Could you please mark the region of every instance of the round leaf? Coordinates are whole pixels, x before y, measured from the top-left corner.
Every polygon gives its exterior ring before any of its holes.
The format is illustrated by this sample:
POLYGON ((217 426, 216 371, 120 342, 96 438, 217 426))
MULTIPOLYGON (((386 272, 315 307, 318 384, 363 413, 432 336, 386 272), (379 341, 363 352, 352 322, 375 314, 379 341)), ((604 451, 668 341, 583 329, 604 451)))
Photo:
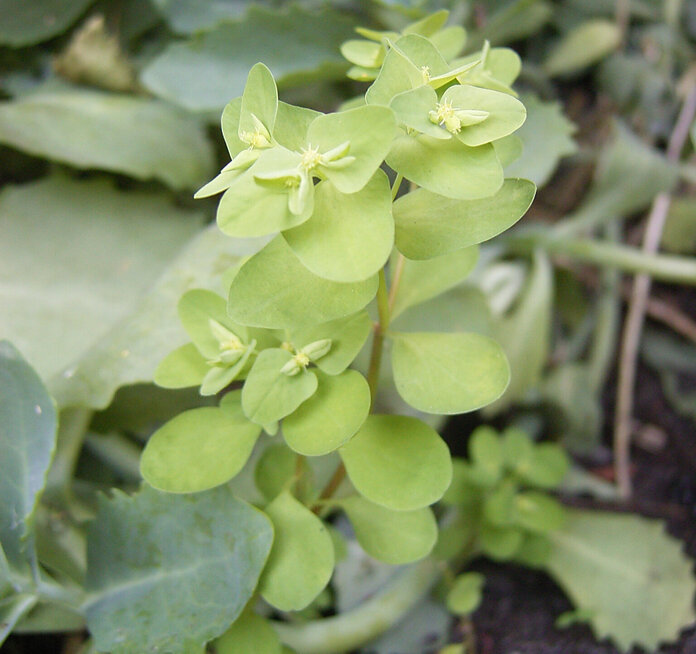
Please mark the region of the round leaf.
POLYGON ((467 615, 473 612, 480 604, 482 588, 486 578, 480 573, 471 572, 460 575, 456 578, 447 596, 446 603, 449 610, 453 613, 459 615, 467 615))
POLYGON ((233 319, 247 325, 271 328, 295 329, 326 322, 354 313, 365 307, 377 291, 377 276, 361 282, 347 284, 334 282, 320 278, 305 268, 282 238, 278 236, 243 265, 230 287, 228 310, 233 319))
POLYGON ((347 155, 356 159, 350 165, 340 168, 322 167, 321 170, 337 189, 344 193, 355 193, 364 187, 379 167, 389 151, 396 129, 394 114, 389 108, 376 106, 362 106, 350 110, 318 116, 310 125, 307 136, 308 142, 323 152, 333 149, 346 142, 351 142, 347 155))
POLYGON ((439 414, 455 414, 476 410, 494 401, 503 393, 509 382, 510 372, 506 357, 498 344, 488 337, 473 333, 400 333, 394 335, 394 345, 392 353, 392 365, 395 385, 402 398, 413 407, 424 412, 439 414))
POLYGON ((470 438, 468 445, 468 450, 473 466, 469 477, 477 484, 485 486, 491 486, 499 480, 503 472, 504 454, 503 446, 497 433, 493 428, 483 425, 475 429, 470 438))
POLYGON ((246 331, 231 321, 227 314, 225 300, 214 292, 202 289, 194 289, 184 293, 177 304, 178 314, 184 328, 196 347, 205 358, 216 358, 219 354, 219 343, 211 330, 210 321, 211 319, 235 333, 240 339, 245 340, 246 336, 246 331))
POLYGON ((474 148, 466 146, 457 139, 441 140, 425 135, 415 136, 404 135, 396 138, 386 160, 388 165, 411 181, 426 189, 449 198, 469 200, 484 198, 495 194, 503 184, 503 171, 492 144, 487 144, 474 148))
POLYGON ((247 606, 243 613, 221 637, 215 641, 215 654, 248 654, 253 651, 262 654, 282 654, 282 646, 276 633, 268 620, 256 614, 247 606))
POLYGON ((522 179, 507 179, 495 194, 479 200, 454 200, 423 189, 418 189, 401 197, 394 203, 393 211, 396 228, 396 246, 408 259, 428 259, 483 242, 499 234, 514 225, 526 212, 535 196, 536 188, 533 183, 522 179))
POLYGON ((333 572, 334 564, 334 555, 332 539, 322 521, 286 491, 280 494, 264 511, 270 517, 275 529, 275 538, 269 559, 259 584, 259 589, 262 596, 269 604, 283 611, 301 610, 307 606, 327 585, 333 572))
POLYGON ((455 135, 461 142, 469 146, 476 147, 511 134, 525 122, 526 112, 524 105, 511 95, 497 91, 469 85, 456 85, 449 88, 443 96, 443 101, 449 101, 456 108, 483 110, 489 113, 488 118, 477 124, 464 127, 455 135))
POLYGON ((429 554, 434 546, 438 535, 437 523, 431 509, 427 507, 411 511, 394 511, 373 503, 361 497, 354 496, 341 500, 341 506, 349 517, 360 545, 370 556, 390 564, 406 564, 423 558, 429 554))
POLYGON ((372 329, 372 322, 367 311, 363 310, 353 315, 322 324, 293 331, 290 340, 299 348, 311 343, 327 338, 331 339, 331 348, 328 353, 319 359, 316 364, 321 370, 331 375, 339 374, 351 364, 362 348, 372 329))
POLYGON ((292 359, 292 355, 287 351, 279 348, 268 348, 259 354, 245 382, 242 392, 242 405, 244 412, 249 419, 260 425, 266 425, 281 419, 292 412, 306 400, 314 394, 317 388, 317 378, 313 372, 306 370, 301 371, 294 375, 288 375, 281 371, 284 365, 292 359))
POLYGON ((369 386, 361 374, 353 370, 347 370, 335 377, 316 371, 319 381, 316 393, 283 421, 283 436, 290 447, 297 452, 306 456, 317 456, 326 454, 340 447, 356 433, 365 420, 369 412, 371 401, 369 386))
POLYGON ((158 429, 149 440, 142 454, 140 468, 144 479, 157 489, 177 493, 199 492, 223 484, 232 478, 242 469, 249 457, 261 430, 259 426, 250 422, 241 414, 214 407, 203 407, 183 412, 158 429))
POLYGON ((236 179, 222 197, 217 209, 217 223, 221 231, 229 236, 242 237, 262 236, 296 226, 307 220, 312 212, 312 194, 310 194, 301 213, 296 215, 290 211, 288 189, 282 186, 258 181, 255 175, 294 169, 299 161, 299 155, 277 147, 262 152, 255 164, 236 179))
POLYGON ((211 368, 193 343, 189 343, 173 351, 161 361, 154 373, 154 383, 164 388, 184 388, 200 385, 203 379, 211 368))
POLYGON ((534 491, 519 493, 515 498, 515 521, 522 527, 531 531, 544 533, 558 529, 562 526, 565 520, 565 514, 562 506, 558 501, 546 494, 534 491))
POLYGON ((452 466, 448 448, 435 430, 416 418, 396 415, 371 415, 356 435, 339 450, 351 481, 359 492, 371 501, 394 510, 413 510, 427 506, 440 499, 450 484, 452 473, 452 466))
POLYGON ((254 473, 255 484, 268 501, 274 500, 293 477, 296 470, 297 455, 284 444, 279 443, 268 446, 263 452, 257 463, 254 473))
POLYGON ((502 561, 511 559, 518 551, 523 541, 523 535, 520 530, 512 527, 496 527, 485 522, 480 525, 479 534, 479 542, 482 550, 486 555, 495 560, 502 561))
POLYGON ((310 271, 323 278, 339 282, 351 282, 364 280, 375 274, 384 265, 392 250, 394 239, 394 224, 391 212, 391 199, 388 178, 380 169, 362 190, 351 194, 340 193, 328 180, 316 186, 314 212, 308 221, 299 226, 284 232, 285 239, 299 259, 310 271))

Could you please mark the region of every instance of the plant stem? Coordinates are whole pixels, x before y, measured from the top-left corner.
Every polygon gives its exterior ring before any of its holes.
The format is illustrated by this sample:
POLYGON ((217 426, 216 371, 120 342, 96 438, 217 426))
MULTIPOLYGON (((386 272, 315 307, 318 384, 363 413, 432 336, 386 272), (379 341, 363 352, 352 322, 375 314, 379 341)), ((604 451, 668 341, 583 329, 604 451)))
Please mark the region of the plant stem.
POLYGON ((302 624, 272 623, 282 642, 299 652, 306 654, 337 654, 350 651, 373 639, 394 625, 426 595, 439 578, 441 571, 437 564, 430 559, 426 559, 395 575, 394 579, 382 590, 355 609, 336 616, 302 624))
MULTIPOLYGON (((633 399, 637 366, 637 356, 652 279, 644 273, 635 277, 627 315, 624 326, 619 364, 614 440, 615 475, 620 497, 628 500, 632 491, 632 484, 630 474, 630 448, 633 399)), ((668 144, 666 158, 671 162, 678 161, 696 113, 696 84, 692 84, 691 88, 684 102, 668 144)), ((647 221, 642 248, 647 256, 657 252, 671 202, 671 196, 667 193, 660 193, 655 199, 647 221)))
POLYGON ((403 176, 401 173, 397 173, 395 180, 392 186, 391 193, 392 201, 394 201, 398 193, 400 187, 403 180, 403 176))
POLYGON ((370 388, 373 406, 375 401, 379 382, 379 378, 383 349, 384 334, 389 324, 390 315, 389 298, 387 291, 385 270, 383 268, 379 274, 379 284, 377 294, 377 303, 379 319, 374 328, 373 343, 367 377, 368 384, 370 388))
POLYGON ((513 236, 505 242, 512 252, 527 253, 531 252, 536 248, 541 248, 551 254, 562 254, 578 260, 631 273, 644 273, 659 281, 692 285, 696 285, 696 261, 692 258, 668 255, 647 254, 636 248, 589 239, 577 238, 558 238, 557 236, 535 231, 524 235, 513 236))

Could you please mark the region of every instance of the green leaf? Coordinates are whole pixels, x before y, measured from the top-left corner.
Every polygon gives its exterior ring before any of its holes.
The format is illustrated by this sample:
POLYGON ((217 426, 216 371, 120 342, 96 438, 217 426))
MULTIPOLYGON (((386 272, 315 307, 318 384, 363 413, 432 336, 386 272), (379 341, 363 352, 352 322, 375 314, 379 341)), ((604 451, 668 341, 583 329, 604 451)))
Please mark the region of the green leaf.
POLYGON ((32 610, 38 601, 37 596, 32 594, 13 594, 0 600, 0 644, 1 646, 20 620, 32 610))
POLYGON ((378 560, 397 565, 409 563, 422 559, 430 553, 436 542, 438 532, 437 523, 431 509, 426 507, 411 511, 394 511, 369 501, 361 497, 354 496, 340 500, 340 505, 349 517, 359 543, 368 554, 378 560))
POLYGON ((307 137, 309 144, 319 148, 320 153, 331 150, 349 142, 347 156, 356 158, 351 164, 344 167, 319 166, 321 171, 340 192, 349 194, 357 192, 368 183, 388 153, 396 132, 396 126, 393 113, 389 108, 367 105, 344 111, 318 116, 309 126, 307 137))
POLYGON ((487 522, 497 527, 513 527, 516 516, 516 487, 510 482, 505 480, 490 493, 485 498, 483 506, 483 513, 487 522))
POLYGON ((418 189, 401 197, 394 203, 393 210, 396 229, 396 243, 398 250, 411 259, 428 259, 446 254, 491 239, 512 226, 524 215, 534 199, 536 188, 534 184, 524 179, 506 179, 500 189, 492 196, 477 200, 455 200, 438 195, 424 189, 418 189))
POLYGON ((178 110, 156 100, 85 90, 38 91, 9 102, 0 103, 0 142, 31 154, 85 169, 101 169, 125 174, 143 180, 156 179, 175 189, 196 189, 209 175, 213 165, 213 152, 200 122, 178 110))
POLYGON ((388 165, 411 181, 435 193, 451 198, 469 200, 478 199, 490 196, 497 192, 503 184, 503 171, 492 145, 487 144, 474 148, 462 144, 458 139, 440 140, 425 135, 415 136, 404 135, 396 138, 386 160, 388 165))
POLYGON ((298 456, 283 443, 276 443, 267 447, 260 457, 254 470, 254 482, 265 498, 270 502, 288 485, 295 475, 298 456))
POLYGON ((293 331, 290 339, 299 349, 310 343, 329 338, 331 342, 331 348, 328 353, 319 359, 315 364, 324 372, 331 375, 338 375, 351 364, 362 348, 372 329, 372 322, 367 312, 363 310, 355 314, 339 319, 293 331))
POLYGON ((295 254, 309 270, 320 277, 338 282, 352 282, 364 280, 374 275, 386 262, 392 250, 394 241, 394 223, 391 213, 391 200, 389 182, 385 172, 378 170, 367 185, 360 191, 349 194, 340 193, 329 181, 321 182, 315 189, 314 212, 308 221, 283 233, 284 238, 295 254))
MULTIPOLYGON (((0 298, 3 310, 0 314, 0 334, 15 343, 43 378, 47 379, 72 363, 95 343, 112 349, 115 358, 129 347, 123 343, 117 350, 115 340, 105 336, 115 323, 133 310, 139 297, 150 287, 186 241, 199 227, 200 214, 177 209, 165 194, 117 190, 107 181, 73 181, 60 175, 21 186, 7 186, 0 196, 0 298)), ((100 370, 88 382, 93 389, 108 371, 100 370)), ((176 343, 163 342, 157 357, 162 358, 176 343)), ((127 364, 127 354, 119 357, 127 364)))
POLYGON ((555 170, 560 159, 577 151, 577 146, 572 137, 576 130, 575 126, 564 114, 559 102, 543 102, 535 94, 524 94, 521 99, 527 110, 527 119, 515 134, 521 139, 523 146, 521 157, 505 168, 505 176, 520 176, 530 180, 540 187, 546 184, 555 170))
POLYGON ((397 390, 403 399, 414 408, 428 413, 445 414, 463 413, 481 408, 499 398, 506 388, 510 379, 510 369, 504 353, 498 343, 483 335, 472 333, 393 333, 392 369, 397 390))
POLYGON ((478 259, 479 250, 475 245, 467 248, 462 249, 426 260, 416 261, 405 259, 401 265, 398 260, 394 260, 391 269, 393 277, 397 268, 402 265, 400 281, 392 310, 392 318, 394 319, 407 309, 439 295, 463 281, 473 269, 478 259))
POLYGON ((257 254, 244 264, 232 283, 229 296, 228 311, 233 320, 248 325, 271 328, 295 329, 336 319, 356 312, 364 307, 375 295, 377 288, 377 276, 361 282, 347 284, 321 279, 306 269, 281 237, 277 237, 257 254))
POLYGON ((356 435, 339 450, 351 481, 355 487, 366 499, 390 509, 401 511, 415 510, 429 505, 441 498, 451 481, 452 469, 448 448, 438 434, 430 427, 416 418, 396 415, 370 415, 356 435))
POLYGON ((534 455, 535 447, 533 442, 526 432, 521 429, 513 427, 508 427, 502 434, 502 450, 505 467, 521 475, 531 467, 531 462, 534 455))
POLYGON ((315 393, 318 384, 316 374, 308 370, 303 370, 294 375, 285 374, 282 369, 293 357, 292 353, 280 348, 269 348, 261 352, 257 357, 247 377, 242 392, 242 407, 246 416, 258 425, 267 425, 283 418, 294 411, 315 393))
POLYGON ((242 340, 246 340, 247 335, 246 329, 237 325, 228 318, 225 299, 216 293, 205 289, 193 289, 183 294, 177 303, 177 312, 184 328, 198 350, 203 356, 212 359, 219 355, 219 341, 215 336, 211 328, 211 319, 234 333, 242 340))
POLYGON ((520 101, 508 94, 493 90, 480 88, 469 85, 456 85, 447 89, 442 98, 443 102, 449 102, 454 108, 473 109, 486 112, 488 116, 483 121, 473 125, 464 126, 454 135, 464 144, 474 147, 505 137, 515 131, 524 123, 526 116, 526 109, 520 101))
POLYGON ((368 415, 371 402, 370 389, 364 377, 355 370, 347 370, 336 376, 331 376, 319 371, 315 372, 318 378, 318 388, 315 394, 292 413, 285 418, 282 425, 284 438, 289 446, 298 453, 307 456, 320 456, 335 450, 349 440, 359 429, 368 415))
POLYGON ((304 207, 300 213, 292 213, 289 207, 289 195, 287 187, 263 182, 256 179, 257 175, 296 168, 300 159, 299 154, 276 147, 268 150, 264 150, 254 165, 234 181, 221 198, 217 212, 217 224, 227 236, 243 237, 260 236, 291 228, 304 222, 311 216, 313 208, 313 193, 308 197, 304 207))
POLYGON ((254 652, 261 654, 282 654, 282 646, 276 633, 268 620, 254 613, 249 606, 225 633, 215 641, 215 654, 247 654, 254 652))
POLYGON ((153 380, 159 386, 172 389, 199 386, 211 368, 193 343, 189 343, 178 348, 165 357, 160 363, 154 373, 153 380))
POLYGON ((528 466, 518 468, 517 472, 529 484, 541 488, 554 488, 560 485, 569 469, 569 460, 563 448, 559 445, 552 443, 543 443, 534 447, 528 466))
POLYGON ((522 543, 515 553, 514 557, 515 561, 532 568, 541 568, 546 564, 549 558, 551 550, 551 542, 547 534, 535 533, 525 533, 522 543))
POLYGON ((551 265, 546 255, 538 250, 534 255, 532 266, 526 285, 514 308, 501 319, 497 321, 495 336, 502 346, 509 361, 512 373, 510 384, 503 398, 491 407, 490 411, 500 411, 521 398, 540 381, 550 345, 551 307, 553 296, 553 279, 551 265))
POLYGON ((584 22, 565 35, 553 49, 544 63, 543 68, 548 75, 555 76, 577 72, 597 62, 615 50, 621 44, 621 30, 615 21, 596 19, 584 22))
POLYGON ((265 510, 272 521, 275 529, 275 538, 268 563, 261 578, 259 588, 262 597, 273 606, 283 611, 300 610, 306 607, 327 585, 333 572, 334 564, 334 555, 332 539, 322 521, 286 491, 280 494, 265 510))
POLYGON ((481 601, 482 589, 485 582, 485 577, 479 573, 472 572, 459 575, 455 580, 447 595, 446 601, 447 607, 452 613, 459 615, 467 615, 473 612, 479 605, 481 601))
POLYGON ((498 482, 502 475, 506 452, 503 443, 494 429, 486 425, 482 425, 475 429, 471 435, 468 445, 468 451, 473 467, 469 479, 480 485, 491 486, 498 482))
POLYGON ((88 626, 98 650, 126 654, 136 651, 163 651, 179 654, 199 651, 207 641, 222 634, 241 612, 252 595, 271 548, 273 537, 272 523, 259 511, 237 499, 224 487, 194 495, 177 495, 159 492, 146 486, 132 498, 116 490, 112 500, 100 496, 97 517, 89 527, 87 588, 91 594, 85 609, 88 626))
POLYGON ((497 561, 506 561, 512 559, 519 550, 523 542, 523 535, 521 531, 513 527, 496 527, 486 522, 482 522, 479 532, 479 541, 483 552, 489 557, 497 561))
MULTIPOLYGON (((220 271, 255 251, 260 245, 258 241, 243 241, 226 238, 214 225, 199 234, 169 266, 153 287, 132 307, 132 312, 84 352, 83 356, 71 367, 52 379, 50 387, 60 406, 89 406, 104 409, 109 403, 116 389, 124 385, 151 381, 157 364, 170 352, 171 348, 188 340, 177 318, 176 302, 182 293, 192 288, 207 286, 214 287, 220 285, 220 271)), ((172 209, 166 205, 160 209, 169 223, 173 222, 172 209)), ((150 256, 154 248, 164 241, 160 227, 160 240, 150 244, 150 254, 140 256, 144 261, 150 256)), ((131 254, 137 238, 128 241, 131 254)), ((134 285, 142 280, 129 278, 129 284, 134 285)), ((119 292, 123 294, 124 282, 119 281, 119 292)), ((97 305, 94 310, 104 307, 97 305)))
POLYGON ((29 46, 46 40, 63 32, 74 23, 90 4, 93 0, 33 0, 29 3, 22 0, 0 0, 0 13, 3 17, 0 27, 0 43, 13 47, 29 46))
POLYGON ((249 69, 259 61, 264 61, 274 74, 280 88, 320 79, 340 79, 347 68, 336 45, 352 36, 352 21, 339 12, 328 8, 319 11, 294 4, 280 11, 251 5, 242 20, 220 22, 210 29, 183 42, 176 42, 170 45, 146 67, 141 78, 144 85, 155 94, 182 105, 191 111, 221 110, 229 99, 241 94, 249 69))
POLYGON ((239 408, 230 403, 228 394, 220 408, 214 407, 197 408, 183 412, 158 429, 149 440, 142 454, 140 468, 144 479, 154 487, 160 490, 177 493, 195 493, 215 487, 228 481, 238 474, 246 463, 261 432, 261 427, 247 420, 239 408))
POLYGON ((563 525, 565 518, 565 512, 559 502, 550 496, 537 491, 526 491, 516 495, 514 503, 515 522, 520 526, 529 531, 543 533, 551 532, 558 529, 563 525))
POLYGON ((0 540, 7 562, 18 572, 28 572, 27 565, 34 557, 32 540, 34 514, 46 481, 46 475, 55 451, 57 420, 55 407, 40 379, 36 373, 8 341, 0 341, 0 459, 0 540))
POLYGON ((693 596, 696 589, 692 575, 692 562, 682 553, 682 544, 666 534, 662 523, 632 515, 569 510, 565 528, 550 535, 553 545, 547 568, 568 594, 577 608, 591 613, 590 623, 598 639, 609 637, 624 651, 636 644, 651 652, 662 642, 677 640, 680 630, 694 622, 693 596))
POLYGON ((261 63, 257 63, 250 69, 242 97, 239 126, 238 128, 240 136, 244 131, 253 133, 258 129, 253 117, 254 115, 272 135, 273 131, 278 105, 278 94, 274 79, 268 67, 261 63))

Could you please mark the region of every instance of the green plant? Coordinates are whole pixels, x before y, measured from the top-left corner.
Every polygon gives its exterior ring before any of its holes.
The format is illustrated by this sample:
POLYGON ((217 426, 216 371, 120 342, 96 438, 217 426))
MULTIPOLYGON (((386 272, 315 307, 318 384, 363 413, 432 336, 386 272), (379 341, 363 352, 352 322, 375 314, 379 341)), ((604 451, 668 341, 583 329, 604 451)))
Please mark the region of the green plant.
MULTIPOLYGON (((344 43, 352 79, 374 81, 366 94, 328 115, 280 102, 273 75, 262 63, 252 67, 242 96, 225 107, 221 129, 232 161, 196 194, 199 198, 224 192, 217 211, 217 225, 226 236, 256 240, 202 243, 195 256, 206 261, 203 288, 186 291, 178 301, 179 317, 190 340, 163 359, 153 377, 162 388, 198 388, 204 399, 159 427, 146 444, 139 467, 147 483, 135 494, 100 498, 88 536, 87 565, 81 558, 76 502, 59 502, 73 492, 59 465, 48 471, 56 439, 56 416, 38 378, 9 345, 0 351, 4 384, 16 392, 0 409, 3 418, 0 496, 9 500, 0 511, 0 614, 4 635, 34 609, 28 624, 81 624, 84 615, 98 652, 201 652, 209 641, 218 654, 256 651, 281 652, 281 641, 301 652, 343 651, 363 645, 399 620, 444 576, 446 605, 457 617, 471 614, 479 601, 483 578, 465 568, 475 554, 546 568, 568 589, 582 617, 626 647, 671 636, 691 619, 689 566, 679 550, 650 522, 563 510, 551 494, 566 473, 567 459, 556 444, 535 444, 519 429, 478 428, 470 438, 470 461, 453 460, 436 430, 448 415, 476 410, 501 399, 511 374, 501 346, 472 326, 486 309, 457 295, 444 332, 431 300, 456 292, 477 264, 478 246, 516 224, 534 199, 535 184, 503 173, 522 149, 516 134, 527 113, 512 87, 521 65, 514 51, 484 44, 460 59, 466 34, 460 26, 445 27, 448 12, 439 12, 397 31, 358 30, 367 40, 344 43), (344 515, 364 552, 386 564, 413 564, 360 607, 330 619, 319 618, 332 601, 327 585, 346 545, 333 523, 344 515), (677 595, 670 605, 654 600, 656 626, 638 617, 628 626, 605 591, 608 584, 637 617, 636 599, 677 595), (61 544, 46 546, 52 518, 38 503, 47 474, 47 502, 71 507, 61 544), (643 541, 653 546, 666 566, 652 570, 646 553, 630 547, 643 541), (622 548, 634 556, 629 573, 619 564, 622 548), (601 537, 622 522, 609 546, 601 537), (249 255, 230 267, 230 252, 249 255)), ((550 265, 539 247, 571 250, 578 242, 564 240, 533 232, 509 239, 509 251, 533 255, 529 287, 515 314, 499 322, 507 341, 516 339, 520 322, 545 336, 536 318, 516 320, 530 302, 548 307, 550 265)), ((91 416, 77 408, 61 415, 58 463, 74 457, 91 416)), ((521 267, 493 255, 485 260, 476 278, 484 289, 499 272, 521 267)), ((82 403, 93 388, 57 386, 63 407, 82 403)), ((133 176, 154 175, 179 188, 180 178, 128 162, 133 176)), ((132 455, 115 449, 108 455, 132 475, 132 455)), ((134 326, 136 343, 148 344, 148 330, 134 326)), ((262 24, 265 9, 249 13, 262 24)), ((693 266, 683 265, 683 276, 693 277, 693 266)), ((171 296, 168 278, 159 289, 171 296)), ((634 254, 630 265, 647 265, 634 254)))

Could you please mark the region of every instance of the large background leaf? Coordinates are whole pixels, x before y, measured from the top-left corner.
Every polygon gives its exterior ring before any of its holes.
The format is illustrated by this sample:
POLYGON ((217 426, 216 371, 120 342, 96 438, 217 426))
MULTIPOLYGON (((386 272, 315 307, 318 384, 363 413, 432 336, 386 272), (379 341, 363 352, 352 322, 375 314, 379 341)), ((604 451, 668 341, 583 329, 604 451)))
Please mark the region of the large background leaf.
POLYGON ((111 500, 101 499, 99 512, 89 531, 87 588, 93 594, 86 607, 87 620, 98 650, 124 654, 140 651, 167 652, 172 654, 199 651, 205 642, 223 633, 240 613, 254 591, 272 544, 273 530, 271 523, 261 512, 238 500, 225 487, 194 495, 178 495, 161 493, 146 486, 132 498, 120 493, 111 500))
POLYGON ((222 290, 221 273, 239 261, 241 257, 250 254, 260 247, 261 242, 252 239, 236 240, 225 236, 213 225, 196 237, 165 271, 150 291, 139 300, 130 314, 94 343, 68 370, 52 379, 50 386, 53 395, 61 406, 79 405, 100 408, 108 406, 115 391, 121 386, 152 380, 156 366, 170 351, 188 340, 177 315, 177 303, 182 294, 191 288, 208 287, 218 291, 222 290))
POLYGON ((176 108, 159 101, 142 98, 84 90, 66 90, 56 92, 38 91, 0 105, 0 142, 35 155, 67 163, 79 168, 97 168, 126 174, 139 179, 155 178, 174 188, 195 188, 207 180, 213 170, 213 155, 201 124, 176 108))
POLYGON ((153 282, 186 241, 200 227, 200 214, 176 209, 165 195, 118 191, 105 181, 78 182, 62 177, 53 177, 23 186, 7 187, 0 196, 0 300, 4 309, 0 313, 0 336, 12 340, 45 379, 56 373, 76 359, 89 347, 103 338, 110 327, 130 311, 138 298, 153 282))
POLYGON ((310 79, 341 77, 347 67, 339 52, 339 44, 352 36, 352 22, 343 15, 330 9, 311 11, 293 5, 283 12, 252 6, 243 20, 223 23, 187 41, 172 44, 144 70, 142 81, 151 92, 193 110, 221 110, 228 101, 242 93, 249 68, 260 60, 268 65, 280 85, 290 85, 310 79))
POLYGON ((14 47, 30 45, 37 43, 61 33, 77 19, 94 0, 0 0, 0 43, 14 47))
POLYGON ((609 636, 625 651, 637 643, 652 652, 660 642, 675 639, 681 629, 695 620, 693 600, 696 587, 692 574, 692 564, 681 551, 681 544, 665 533, 663 523, 635 516, 593 512, 571 511, 564 529, 552 534, 553 548, 547 567, 572 598, 577 608, 589 614, 591 625, 600 639, 609 636))

